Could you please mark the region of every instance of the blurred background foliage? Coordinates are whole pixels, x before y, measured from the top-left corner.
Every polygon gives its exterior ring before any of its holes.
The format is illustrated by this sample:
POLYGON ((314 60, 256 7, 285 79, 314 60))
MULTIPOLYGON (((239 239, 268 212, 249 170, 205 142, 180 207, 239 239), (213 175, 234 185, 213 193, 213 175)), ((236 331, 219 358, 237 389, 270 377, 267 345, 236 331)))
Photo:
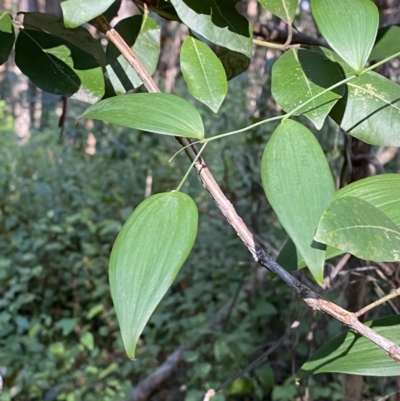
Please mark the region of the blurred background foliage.
MULTIPOLYGON (((29 86, 10 61, 1 71, 0 102, 0 282, 2 293, 0 301, 0 373, 4 381, 1 401, 64 400, 68 401, 91 400, 113 401, 130 399, 136 384, 148 376, 180 345, 191 344, 173 377, 156 390, 152 400, 201 400, 206 388, 216 387, 244 368, 285 335, 281 345, 259 367, 236 380, 214 399, 218 401, 229 400, 343 400, 345 379, 340 375, 320 375, 299 384, 293 382, 294 374, 312 352, 342 330, 338 323, 306 309, 286 286, 259 269, 233 231, 227 225, 193 172, 183 189, 195 199, 200 213, 199 233, 194 249, 173 286, 147 325, 137 349, 137 361, 129 361, 125 355, 109 293, 107 272, 110 250, 120 228, 135 206, 148 194, 174 190, 190 163, 182 153, 168 161, 180 147, 174 139, 121 128, 98 122, 84 121, 74 126, 85 105, 70 100, 63 134, 57 127, 60 105, 58 99, 29 86), (35 108, 40 102, 42 108, 39 120, 35 108), (294 321, 299 321, 298 327, 286 333, 294 321)), ((260 183, 259 164, 264 146, 274 128, 273 124, 208 145, 205 157, 213 174, 242 217, 275 257, 287 238, 266 200, 260 183)), ((208 133, 212 135, 240 128, 279 112, 271 101, 269 75, 274 59, 280 54, 258 49, 249 71, 230 82, 228 98, 216 116, 193 100, 202 113, 208 133)), ((170 83, 176 48, 170 46, 178 32, 167 24, 163 27, 163 52, 158 77, 160 83, 167 82, 173 92, 189 97, 178 73, 170 83)), ((328 123, 318 135, 338 183, 343 162, 343 135, 328 123)), ((366 379, 363 391, 366 400, 377 400, 396 391, 394 379, 366 379)), ((346 273, 324 296, 345 305, 346 273)), ((400 158, 395 155, 387 166, 387 171, 399 171, 400 158)), ((306 7, 301 9, 306 30, 310 21, 306 7)), ((313 285, 305 271, 296 272, 313 285)), ((381 279, 378 274, 371 282, 371 289, 381 279)))

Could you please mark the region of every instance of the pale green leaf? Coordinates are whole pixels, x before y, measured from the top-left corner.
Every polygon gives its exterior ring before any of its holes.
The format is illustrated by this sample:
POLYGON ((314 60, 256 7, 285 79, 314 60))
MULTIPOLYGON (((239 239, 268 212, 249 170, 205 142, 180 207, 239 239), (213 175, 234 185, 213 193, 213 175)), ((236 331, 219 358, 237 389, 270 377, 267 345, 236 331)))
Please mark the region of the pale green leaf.
POLYGON ((400 261, 400 228, 380 210, 364 200, 349 196, 336 198, 330 203, 322 215, 317 231, 315 235, 315 240, 350 253, 361 259, 379 261, 400 261))
POLYGON ((298 4, 298 0, 259 0, 259 3, 266 9, 272 13, 276 15, 288 24, 291 24, 294 18, 298 4))
MULTIPOLYGON (((332 61, 324 55, 320 53, 304 49, 291 49, 280 57, 275 63, 272 70, 272 94, 279 105, 288 113, 313 97, 318 95, 326 89, 340 81, 344 78, 340 65, 332 61)), ((303 114, 311 120, 315 125, 317 129, 321 129, 326 117, 336 102, 344 93, 344 86, 341 86, 318 97, 297 111, 295 115, 303 114)))
POLYGON ((318 142, 312 133, 305 127, 299 123, 292 120, 286 120, 280 124, 271 137, 264 151, 262 159, 262 178, 263 186, 269 201, 283 226, 306 261, 308 267, 318 283, 322 283, 325 252, 321 244, 313 242, 315 231, 322 213, 334 196, 334 186, 332 176, 325 156, 318 142))
POLYGON ((213 0, 170 0, 175 9, 179 17, 189 28, 198 33, 213 43, 244 54, 251 58, 252 46, 252 31, 249 23, 245 17, 240 14, 236 8, 236 3, 239 1, 223 0, 217 2, 213 0))
MULTIPOLYGON (((369 340, 350 330, 345 333, 341 334, 325 344, 312 355, 302 366, 296 375, 296 379, 299 380, 315 374, 331 372, 369 376, 379 376, 384 377, 400 375, 400 364, 387 355, 386 352, 374 344, 369 340)), ((398 344, 400 343, 400 315, 386 317, 365 323, 365 324, 384 337, 398 344)))
MULTIPOLYGON (((160 52, 160 27, 153 19, 145 15, 137 15, 119 21, 114 28, 122 37, 149 74, 153 74, 157 66, 160 52)), ((113 43, 109 41, 106 51, 106 55, 108 63, 107 70, 110 80, 117 94, 122 94, 132 89, 140 86, 143 83, 134 70, 113 43)))
POLYGON ((66 0, 61 3, 65 26, 68 28, 74 28, 87 22, 100 15, 108 9, 112 4, 115 0, 84 0, 86 1, 78 0, 66 0))
POLYGON ((331 113, 332 118, 340 125, 343 130, 365 142, 370 144, 384 146, 400 146, 400 86, 394 82, 386 78, 381 75, 371 71, 363 74, 347 83, 348 90, 346 95, 337 102, 331 113))
POLYGON ((204 43, 192 37, 187 37, 182 46, 180 56, 180 61, 182 73, 187 84, 190 92, 194 97, 211 108, 214 112, 218 111, 227 93, 228 86, 225 72, 221 62, 212 50, 204 43))
POLYGON ((138 93, 114 97, 102 100, 88 108, 82 115, 81 118, 88 118, 100 120, 115 124, 140 130, 161 134, 196 138, 201 140, 204 139, 204 126, 200 115, 196 108, 189 102, 175 95, 163 93, 138 93))
POLYGON ((369 57, 375 41, 379 23, 379 13, 375 4, 369 0, 311 0, 312 13, 320 31, 331 47, 342 57, 345 62, 353 68, 356 73, 360 73, 369 57))
POLYGON ((189 196, 180 192, 172 192, 154 195, 148 198, 140 204, 126 222, 116 240, 111 253, 109 268, 110 289, 126 351, 129 357, 133 359, 135 354, 136 345, 140 335, 154 310, 171 285, 190 252, 196 237, 198 222, 198 212, 195 204, 189 196))

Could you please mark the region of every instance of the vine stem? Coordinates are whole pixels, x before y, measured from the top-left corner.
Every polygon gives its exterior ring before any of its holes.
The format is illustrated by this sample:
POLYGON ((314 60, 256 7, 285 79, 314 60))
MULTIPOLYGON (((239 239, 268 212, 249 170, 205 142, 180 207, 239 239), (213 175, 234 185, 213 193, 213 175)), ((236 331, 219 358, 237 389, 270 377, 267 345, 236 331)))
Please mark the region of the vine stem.
MULTIPOLYGON (((400 346, 382 336, 359 321, 356 315, 325 299, 293 276, 281 266, 263 249, 223 192, 215 180, 203 158, 199 154, 196 146, 187 138, 176 137, 182 146, 193 145, 185 148, 185 152, 191 161, 194 162, 193 167, 197 172, 205 188, 209 193, 222 213, 244 243, 256 262, 276 275, 298 294, 313 310, 325 312, 371 341, 386 352, 393 359, 400 363, 400 346)), ((160 92, 159 88, 122 38, 108 23, 103 17, 97 17, 96 20, 100 29, 119 50, 138 74, 149 92, 160 92)))

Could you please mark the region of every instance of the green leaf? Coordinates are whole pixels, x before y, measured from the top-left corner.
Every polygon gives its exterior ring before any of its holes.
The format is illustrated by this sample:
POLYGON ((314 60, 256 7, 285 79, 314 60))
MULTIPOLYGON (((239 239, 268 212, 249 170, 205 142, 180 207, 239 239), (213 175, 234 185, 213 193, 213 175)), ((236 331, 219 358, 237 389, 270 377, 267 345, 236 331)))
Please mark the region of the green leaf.
MULTIPOLYGON (((291 49, 280 57, 275 63, 272 69, 272 94, 279 105, 288 113, 303 103, 322 92, 329 87, 344 79, 344 75, 339 64, 333 62, 323 54, 303 49, 291 49)), ((326 117, 339 98, 343 96, 344 92, 344 85, 318 97, 295 113, 295 115, 299 115, 303 114, 311 120, 315 125, 317 129, 321 129, 326 117)))
POLYGON ((337 248, 350 253, 362 259, 378 261, 400 261, 400 228, 380 210, 364 200, 349 196, 333 199, 324 212, 319 223, 317 231, 315 235, 315 240, 337 248))
POLYGON ((16 42, 15 51, 15 62, 22 72, 39 88, 48 92, 74 98, 89 103, 93 103, 99 100, 104 94, 104 79, 102 69, 95 58, 70 42, 62 38, 43 32, 35 30, 21 29, 16 42))
MULTIPOLYGON (((155 70, 158 62, 160 51, 160 27, 154 20, 147 16, 138 15, 121 20, 114 28, 122 37, 137 57, 146 70, 151 75, 155 70)), ((113 43, 109 42, 107 47, 106 54, 108 63, 107 70, 110 79, 116 93, 121 94, 139 86, 143 83, 134 70, 113 43)))
POLYGON ((400 51, 400 43, 399 39, 400 35, 400 25, 393 25, 381 28, 378 31, 377 37, 373 48, 368 60, 383 59, 392 55, 400 51))
POLYGON ((224 68, 228 81, 239 75, 248 69, 249 65, 250 65, 251 59, 247 56, 243 54, 226 48, 221 46, 219 50, 218 56, 224 68))
POLYGON ((221 62, 212 50, 205 44, 199 40, 189 36, 184 42, 181 49, 180 58, 181 70, 190 92, 194 97, 211 108, 214 112, 218 111, 227 93, 228 86, 225 72, 221 62))
POLYGON ((4 64, 7 61, 15 41, 15 34, 12 17, 9 13, 2 12, 0 15, 0 65, 4 64))
MULTIPOLYGON (((366 376, 396 376, 400 375, 400 364, 391 358, 380 348, 367 339, 351 330, 341 334, 321 347, 305 362, 296 375, 297 380, 303 379, 309 376, 320 373, 333 372, 349 374, 354 374, 366 376)), ((368 326, 384 337, 396 343, 400 343, 400 316, 390 316, 365 323, 368 326)))
POLYGON ((197 234, 198 216, 196 205, 190 197, 180 192, 173 192, 154 195, 148 198, 140 204, 126 222, 116 240, 110 257, 109 272, 111 293, 121 330, 123 340, 128 356, 133 359, 138 338, 154 310, 173 282, 176 276, 191 250, 197 234))
POLYGON ((187 101, 175 95, 163 93, 138 93, 115 97, 102 100, 86 109, 80 118, 88 118, 100 120, 119 125, 136 129, 160 134, 176 136, 191 137, 199 139, 204 139, 204 126, 200 115, 196 108, 187 101))
POLYGON ((62 11, 63 13, 65 26, 68 28, 74 28, 87 22, 100 15, 108 9, 112 4, 115 0, 87 0, 83 1, 79 0, 66 0, 61 3, 62 11))
POLYGON ((259 2, 262 6, 273 14, 276 15, 288 24, 290 25, 294 18, 298 4, 298 0, 259 0, 259 2))
POLYGON ((343 130, 365 142, 370 144, 384 146, 400 146, 400 86, 388 79, 372 71, 362 75, 347 83, 348 92, 342 99, 341 98, 332 110, 331 117, 340 125, 343 130))
POLYGON ((322 213, 333 198, 334 192, 334 186, 332 176, 325 156, 320 146, 314 136, 306 127, 292 120, 286 120, 280 124, 271 137, 264 151, 262 159, 262 178, 263 186, 269 201, 283 226, 306 261, 309 268, 318 283, 323 282, 323 272, 325 252, 321 245, 312 241, 319 220, 322 213))
POLYGON ((344 60, 349 65, 353 68, 356 73, 360 73, 369 57, 375 41, 379 23, 379 13, 375 4, 369 0, 311 0, 311 6, 313 15, 320 31, 329 44, 344 60))
POLYGON ((251 58, 252 46, 252 31, 249 23, 245 17, 240 14, 236 8, 236 3, 239 1, 225 0, 216 2, 213 0, 170 0, 180 18, 189 28, 198 33, 213 43, 244 54, 251 58))

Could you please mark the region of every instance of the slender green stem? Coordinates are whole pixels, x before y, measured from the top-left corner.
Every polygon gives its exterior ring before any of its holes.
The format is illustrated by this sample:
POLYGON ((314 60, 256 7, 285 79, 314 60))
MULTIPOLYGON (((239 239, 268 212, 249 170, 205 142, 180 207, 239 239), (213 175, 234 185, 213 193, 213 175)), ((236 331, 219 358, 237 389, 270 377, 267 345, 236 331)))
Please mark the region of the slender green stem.
POLYGON ((180 148, 169 160, 168 162, 170 163, 179 153, 186 149, 186 148, 198 143, 202 143, 202 141, 195 141, 197 142, 193 142, 185 146, 180 148))
POLYGON ((399 56, 400 56, 400 52, 398 52, 378 62, 367 68, 362 71, 360 75, 364 73, 368 72, 374 69, 390 60, 399 56))
POLYGON ((182 179, 176 190, 177 191, 179 191, 183 184, 187 178, 193 167, 194 166, 201 155, 207 144, 207 142, 205 142, 200 149, 195 158, 191 164, 189 168, 182 179))

